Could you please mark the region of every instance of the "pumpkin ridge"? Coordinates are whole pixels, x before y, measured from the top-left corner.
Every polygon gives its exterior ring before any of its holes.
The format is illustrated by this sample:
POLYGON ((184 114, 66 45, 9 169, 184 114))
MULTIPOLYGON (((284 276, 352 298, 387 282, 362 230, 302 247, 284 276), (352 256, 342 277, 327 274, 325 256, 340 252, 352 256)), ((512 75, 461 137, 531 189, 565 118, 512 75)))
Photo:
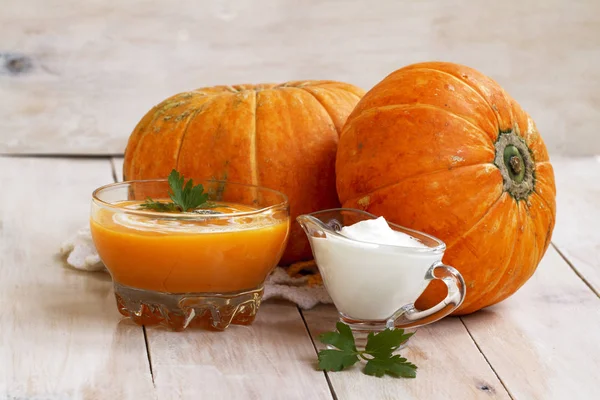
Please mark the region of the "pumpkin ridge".
POLYGON ((483 130, 483 129, 467 119, 467 118, 453 112, 440 107, 429 104, 422 103, 418 103, 408 104, 404 103, 402 104, 397 104, 382 106, 378 106, 368 109, 364 110, 363 109, 359 115, 352 119, 349 124, 345 125, 345 128, 349 129, 352 124, 357 120, 362 119, 360 118, 371 116, 367 114, 371 114, 379 110, 402 109, 402 108, 409 109, 428 108, 433 109, 440 110, 461 120, 467 123, 485 135, 489 140, 492 146, 494 142, 490 137, 488 133, 483 130))
MULTIPOLYGON (((487 104, 490 109, 495 116, 496 114, 492 106, 485 98, 476 88, 472 86, 466 81, 450 73, 435 68, 425 67, 418 67, 414 68, 411 68, 412 71, 417 70, 427 70, 432 71, 448 76, 457 81, 461 82, 462 84, 470 89, 486 104, 487 104)), ((499 124, 497 128, 499 131, 499 124)))
POLYGON ((493 202, 482 216, 469 228, 462 234, 458 237, 457 237, 455 241, 451 243, 449 242, 446 243, 446 251, 456 245, 462 239, 474 230, 482 221, 500 202, 501 198, 508 193, 503 191, 497 199, 493 202))
MULTIPOLYGON (((504 267, 510 267, 510 264, 513 259, 514 256, 516 251, 516 246, 521 236, 515 235, 515 239, 513 243, 512 250, 508 259, 507 265, 504 267)), ((517 222, 518 220, 517 224, 514 228, 514 229, 518 229, 520 223, 522 222, 521 218, 521 214, 520 207, 516 207, 517 217, 518 217, 517 222)), ((497 284, 490 288, 489 292, 490 292, 494 293, 499 283, 495 283, 497 284)))
POLYGON ((359 100, 360 102, 361 97, 352 92, 347 92, 358 99, 356 100, 359 100))
POLYGON ((359 102, 360 100, 362 98, 353 92, 340 88, 340 90, 344 90, 347 93, 351 95, 357 99, 359 102))
POLYGON ((194 111, 190 116, 187 121, 180 139, 180 142, 177 151, 177 155, 175 163, 177 169, 179 169, 179 162, 181 150, 190 124, 191 122, 197 115, 202 108, 203 107, 200 107, 194 111))
MULTIPOLYGON (((497 279, 487 285, 485 292, 481 292, 473 298, 473 294, 468 300, 468 305, 465 309, 460 311, 459 314, 469 314, 481 308, 477 302, 489 294, 494 292, 504 276, 506 271, 510 264, 513 258, 516 249, 516 245, 520 236, 516 235, 513 241, 512 249, 509 256, 506 259, 506 261, 502 268, 497 269, 495 275, 497 279), (474 309, 470 309, 474 306, 474 309)), ((517 221, 520 221, 520 214, 519 207, 516 207, 517 221)), ((513 229, 517 229, 516 225, 513 229)), ((486 299, 486 302, 490 302, 490 301, 486 299)))
MULTIPOLYGON (((165 113, 164 109, 159 109, 158 106, 154 106, 151 111, 155 110, 154 114, 150 122, 140 129, 139 134, 139 138, 135 143, 135 147, 129 151, 132 152, 130 165, 138 164, 136 159, 137 151, 140 147, 142 140, 150 129, 147 127, 154 126, 155 121, 165 113)), ((125 181, 128 175, 123 170, 123 177, 125 181)), ((126 163, 124 163, 123 169, 125 170, 126 163)), ((125 154, 130 150, 126 149, 125 154)))
MULTIPOLYGON (((513 105, 508 97, 507 93, 494 81, 498 85, 499 91, 500 91, 509 111, 511 123, 512 121, 514 125, 513 105)), ((490 107, 496 116, 496 120, 499 134, 501 131, 500 127, 501 123, 500 114, 497 110, 497 107, 490 104, 480 92, 475 88, 469 85, 472 88, 479 94, 490 107)), ((462 81, 463 79, 456 77, 462 81)))
MULTIPOLYGON (((519 131, 520 129, 516 120, 515 117, 513 110, 514 107, 520 107, 516 100, 510 98, 506 92, 501 88, 500 89, 501 94, 502 92, 502 96, 508 105, 508 110, 510 115, 510 119, 513 125, 512 130, 516 132, 518 136, 521 136, 519 131)), ((498 120, 498 124, 500 127, 500 120, 498 120)), ((522 137, 524 141, 525 141, 525 137, 522 137)))
POLYGON ((538 192, 534 190, 532 193, 533 194, 537 195, 548 209, 552 210, 553 206, 552 208, 550 205, 542 195, 538 192))
MULTIPOLYGON (((538 247, 537 240, 538 234, 535 223, 532 224, 533 237, 533 241, 536 257, 536 262, 533 264, 537 266, 541 260, 543 256, 543 252, 538 247)), ((533 222, 531 220, 532 216, 528 211, 528 223, 529 223, 533 222)), ((526 203, 526 207, 529 211, 529 205, 530 204, 526 203)), ((535 270, 535 267, 530 275, 531 276, 535 270)))
POLYGON ((188 98, 193 96, 197 96, 204 97, 209 96, 209 94, 204 92, 204 88, 198 88, 196 89, 195 89, 180 93, 181 96, 185 98, 188 98))
POLYGON ((299 88, 301 89, 305 87, 320 87, 324 85, 337 83, 337 82, 333 80, 319 81, 308 80, 306 81, 294 81, 290 82, 293 84, 288 84, 281 87, 286 87, 299 88))
MULTIPOLYGON (((541 194, 534 190, 532 193, 532 195, 537 195, 537 196, 544 204, 551 212, 553 209, 554 208, 550 206, 546 200, 541 194)), ((551 223, 555 221, 553 216, 552 219, 548 222, 551 222, 549 225, 552 225, 551 223)))
MULTIPOLYGON (((298 80, 294 81, 288 81, 283 83, 277 84, 274 86, 269 89, 271 89, 276 90, 290 88, 295 89, 300 89, 304 87, 305 86, 318 86, 318 81, 308 80, 298 80)), ((334 81, 326 81, 330 83, 334 81)))
MULTIPOLYGON (((494 295, 490 298, 487 299, 491 304, 495 304, 514 293, 517 290, 512 288, 507 292, 503 291, 499 294, 500 290, 497 290, 499 285, 500 280, 498 280, 494 285, 488 288, 488 293, 494 293, 494 295)), ((516 251, 516 245, 520 237, 521 236, 515 235, 515 239, 510 257, 507 266, 510 267, 510 262, 511 262, 516 251)), ((520 207, 517 207, 516 209, 519 216, 519 222, 527 223, 528 218, 520 219, 521 215, 520 207)), ((535 270, 535 267, 527 278, 522 280, 521 286, 528 280, 535 270)), ((516 276, 522 276, 515 271, 512 273, 516 276)), ((510 283, 514 284, 514 281, 510 282, 510 283)), ((500 274, 500 278, 503 276, 500 274)))
POLYGON ((342 128, 338 131, 333 118, 331 114, 327 108, 321 100, 313 93, 306 87, 302 87, 298 89, 300 89, 307 93, 318 102, 325 111, 329 118, 338 135, 338 137, 341 133, 342 128))
POLYGON ((175 163, 176 169, 179 169, 179 163, 181 151, 189 126, 192 120, 208 105, 215 101, 219 96, 214 96, 213 98, 204 103, 191 113, 189 118, 187 121, 182 134, 179 146, 177 152, 177 157, 175 163))
POLYGON ((354 201, 363 197, 367 195, 371 195, 381 190, 389 188, 402 183, 409 179, 431 175, 446 172, 453 172, 458 169, 470 167, 490 165, 495 166, 494 164, 490 163, 477 163, 475 164, 463 165, 448 169, 440 169, 417 174, 408 176, 401 179, 395 182, 383 185, 378 187, 374 189, 370 189, 367 193, 362 193, 354 197, 348 199, 343 202, 345 203, 354 201))
POLYGON ((320 82, 316 84, 304 86, 303 89, 309 88, 317 88, 327 90, 340 90, 352 95, 359 101, 362 97, 358 95, 344 86, 345 86, 343 82, 333 81, 327 82, 320 82))
MULTIPOLYGON (((511 252, 502 265, 498 266, 495 270, 496 274, 492 275, 492 279, 488 282, 486 282, 486 287, 491 287, 495 286, 502 280, 504 276, 504 272, 508 267, 510 261, 515 250, 516 244, 516 239, 513 243, 512 250, 511 252)), ((461 310, 458 314, 468 314, 483 307, 478 303, 486 297, 487 293, 481 293, 474 295, 471 293, 469 297, 465 301, 466 305, 465 310, 461 310)), ((516 213, 512 204, 509 204, 509 208, 512 212, 516 213)), ((514 201, 508 195, 507 202, 514 201)), ((475 291, 479 293, 479 290, 475 291)), ((517 216, 518 221, 518 213, 517 216)))
POLYGON ((209 97, 214 98, 230 96, 235 95, 241 92, 222 91, 220 92, 197 92, 201 94, 201 97, 209 97))
MULTIPOLYGON (((454 77, 459 80, 463 82, 477 93, 491 109, 493 113, 496 117, 497 127, 498 132, 501 132, 500 125, 501 122, 499 113, 496 106, 492 105, 483 95, 477 88, 472 86, 465 80, 461 77, 444 71, 440 71, 454 77)), ((511 121, 514 121, 514 115, 512 109, 512 104, 507 97, 507 93, 503 89, 499 87, 498 83, 494 81, 499 88, 501 93, 502 93, 502 97, 508 106, 509 110, 510 116, 511 121)), ((440 70, 434 68, 420 67, 416 68, 417 69, 428 69, 436 71, 440 70)))

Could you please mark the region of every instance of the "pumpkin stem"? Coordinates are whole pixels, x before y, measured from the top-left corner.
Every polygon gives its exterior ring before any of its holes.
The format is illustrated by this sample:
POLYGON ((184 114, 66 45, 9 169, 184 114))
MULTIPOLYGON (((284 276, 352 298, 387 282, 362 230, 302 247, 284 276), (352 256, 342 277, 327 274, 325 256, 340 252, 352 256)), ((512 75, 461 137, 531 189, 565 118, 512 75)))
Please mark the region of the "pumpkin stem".
POLYGON ((496 155, 494 162, 501 172, 504 182, 503 189, 516 199, 525 199, 533 192, 535 183, 535 164, 528 147, 524 140, 512 131, 508 132, 501 132, 495 145, 496 155))
POLYGON ((516 156, 512 156, 510 159, 510 165, 514 174, 520 174, 523 169, 522 165, 521 158, 520 158, 516 156))

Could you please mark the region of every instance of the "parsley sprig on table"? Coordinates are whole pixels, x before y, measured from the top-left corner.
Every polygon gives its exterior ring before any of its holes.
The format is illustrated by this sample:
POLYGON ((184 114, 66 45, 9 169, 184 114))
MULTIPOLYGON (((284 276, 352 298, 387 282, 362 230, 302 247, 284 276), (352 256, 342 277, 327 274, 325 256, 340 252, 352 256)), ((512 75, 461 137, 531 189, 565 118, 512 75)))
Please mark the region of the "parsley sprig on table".
POLYGON ((208 194, 204 192, 203 184, 194 185, 193 180, 189 179, 184 185, 185 180, 183 176, 173 168, 168 178, 168 182, 171 189, 169 193, 172 203, 155 201, 149 197, 139 206, 145 209, 162 212, 185 212, 192 211, 199 208, 208 208, 215 206, 208 201, 208 194))
POLYGON ((322 350, 318 353, 318 364, 320 370, 331 371, 340 371, 354 365, 361 359, 367 361, 363 372, 368 375, 381 377, 387 374, 398 377, 415 378, 417 367, 399 355, 391 355, 398 349, 402 343, 412 336, 412 332, 405 334, 403 329, 386 329, 376 334, 369 333, 365 350, 357 350, 352 332, 349 326, 341 322, 336 323, 337 332, 325 332, 319 336, 319 341, 337 348, 322 350))

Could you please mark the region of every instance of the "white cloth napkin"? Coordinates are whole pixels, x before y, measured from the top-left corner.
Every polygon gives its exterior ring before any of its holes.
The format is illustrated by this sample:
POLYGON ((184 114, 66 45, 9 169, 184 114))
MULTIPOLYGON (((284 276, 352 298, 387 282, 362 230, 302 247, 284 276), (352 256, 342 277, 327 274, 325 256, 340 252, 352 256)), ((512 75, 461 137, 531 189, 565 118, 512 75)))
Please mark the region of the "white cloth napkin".
MULTIPOLYGON (((263 297, 263 301, 273 298, 279 298, 287 300, 296 304, 303 309, 309 309, 320 303, 327 304, 331 304, 332 300, 322 285, 314 286, 307 286, 308 277, 293 278, 281 267, 276 267, 272 274, 268 277, 265 283, 265 291, 263 297)), ((63 243, 60 250, 61 254, 66 257, 68 265, 79 270, 92 272, 95 271, 107 271, 99 257, 96 250, 88 227, 80 230, 72 237, 63 243)))

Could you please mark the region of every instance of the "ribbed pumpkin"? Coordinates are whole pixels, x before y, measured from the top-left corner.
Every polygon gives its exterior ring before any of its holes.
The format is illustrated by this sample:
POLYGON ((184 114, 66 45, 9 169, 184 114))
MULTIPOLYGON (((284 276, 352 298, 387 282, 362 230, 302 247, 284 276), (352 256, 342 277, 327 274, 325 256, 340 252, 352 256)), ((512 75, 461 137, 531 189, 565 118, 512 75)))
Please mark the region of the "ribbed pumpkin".
MULTIPOLYGON (((336 167, 338 193, 343 206, 363 209, 399 224, 429 233, 445 241, 447 250, 443 261, 457 268, 463 275, 467 284, 467 298, 455 314, 467 314, 501 301, 515 292, 531 277, 549 244, 555 221, 555 187, 553 171, 546 148, 533 120, 494 80, 468 67, 450 63, 430 62, 410 65, 391 73, 364 96, 348 119, 343 129, 338 148, 336 167)), ((431 284, 416 304, 419 308, 429 307, 445 296, 445 286, 431 284)))
MULTIPOLYGON (((289 197, 291 217, 294 222, 297 215, 339 205, 335 185, 335 156, 339 133, 347 117, 364 93, 361 89, 346 83, 331 81, 297 81, 281 84, 244 85, 207 87, 174 95, 151 109, 139 122, 130 136, 125 153, 124 178, 128 180, 138 179, 165 178, 174 167, 187 177, 209 178, 263 186, 282 191, 289 197)), ((293 222, 288 245, 281 261, 283 265, 312 258, 308 242, 298 223, 293 222)))

